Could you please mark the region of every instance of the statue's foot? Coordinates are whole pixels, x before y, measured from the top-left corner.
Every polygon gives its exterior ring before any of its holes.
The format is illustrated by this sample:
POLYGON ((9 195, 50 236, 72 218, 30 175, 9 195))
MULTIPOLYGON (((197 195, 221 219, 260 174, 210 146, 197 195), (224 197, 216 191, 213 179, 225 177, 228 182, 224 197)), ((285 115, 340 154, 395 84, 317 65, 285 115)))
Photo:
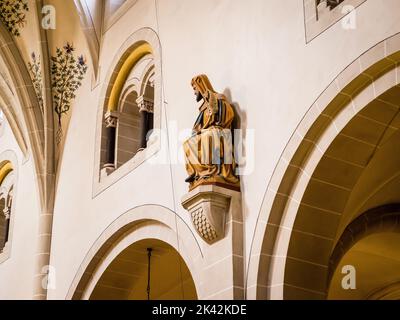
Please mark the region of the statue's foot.
POLYGON ((195 175, 192 175, 188 177, 184 180, 186 181, 184 182, 191 183, 195 180, 195 175))

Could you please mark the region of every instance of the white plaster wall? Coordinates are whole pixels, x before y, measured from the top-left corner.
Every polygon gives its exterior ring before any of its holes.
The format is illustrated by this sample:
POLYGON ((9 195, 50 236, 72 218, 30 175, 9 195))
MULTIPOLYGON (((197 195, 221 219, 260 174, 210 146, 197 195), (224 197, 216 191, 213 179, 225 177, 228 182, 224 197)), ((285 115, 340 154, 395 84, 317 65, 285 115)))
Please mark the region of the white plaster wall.
MULTIPOLYGON (((344 31, 339 22, 307 45, 305 39, 303 1, 257 0, 246 1, 240 0, 158 0, 156 13, 154 1, 140 0, 108 30, 103 41, 100 62, 100 84, 91 92, 91 78, 87 77, 73 108, 57 185, 51 261, 57 272, 57 287, 49 292, 49 298, 64 298, 75 275, 88 250, 106 227, 125 211, 143 204, 158 204, 175 211, 190 224, 188 214, 181 206, 180 199, 187 191, 185 165, 151 165, 146 162, 96 197, 92 197, 93 161, 97 112, 103 80, 118 49, 131 34, 140 28, 149 27, 157 31, 161 39, 165 109, 161 114, 164 128, 167 121, 176 121, 179 129, 191 128, 197 116, 197 108, 190 85, 191 78, 198 73, 207 73, 216 90, 227 93, 232 102, 238 105, 243 129, 255 130, 254 171, 250 174, 242 177, 242 187, 245 223, 245 250, 247 259, 262 200, 271 175, 285 146, 301 119, 317 97, 346 66, 375 44, 400 31, 400 3, 396 0, 368 0, 357 9, 357 29, 344 31)), ((171 144, 175 137, 170 134, 171 144)))
POLYGON ((18 175, 14 195, 12 212, 13 216, 11 235, 10 239, 11 243, 11 251, 8 259, 0 264, 0 299, 31 299, 33 290, 33 280, 35 260, 35 255, 38 227, 39 206, 38 191, 32 158, 24 159, 23 155, 19 147, 7 122, 6 123, 4 133, 0 138, 0 154, 7 151, 13 151, 16 155, 18 163, 13 163, 14 166, 18 166, 18 175))

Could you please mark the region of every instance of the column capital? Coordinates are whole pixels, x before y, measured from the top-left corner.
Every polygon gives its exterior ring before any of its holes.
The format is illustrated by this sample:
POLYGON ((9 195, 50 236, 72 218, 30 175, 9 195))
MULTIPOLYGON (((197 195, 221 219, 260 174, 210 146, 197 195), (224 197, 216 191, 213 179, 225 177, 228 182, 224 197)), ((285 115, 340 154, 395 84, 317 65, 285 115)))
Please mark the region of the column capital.
POLYGON ((154 104, 153 100, 147 98, 143 96, 141 96, 137 98, 136 102, 138 105, 140 113, 141 112, 155 113, 154 112, 154 104))
POLYGON ((107 111, 104 116, 105 122, 107 128, 114 127, 114 129, 117 125, 118 121, 118 112, 108 111, 107 111))

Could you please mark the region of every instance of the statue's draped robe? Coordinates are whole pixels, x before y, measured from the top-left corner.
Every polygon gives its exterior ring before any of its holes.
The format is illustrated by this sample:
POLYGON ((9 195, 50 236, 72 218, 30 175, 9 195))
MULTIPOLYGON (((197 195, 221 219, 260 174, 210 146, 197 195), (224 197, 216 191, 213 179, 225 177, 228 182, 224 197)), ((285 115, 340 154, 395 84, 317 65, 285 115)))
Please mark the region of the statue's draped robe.
POLYGON ((200 113, 193 127, 193 135, 183 145, 186 158, 186 168, 189 176, 194 176, 194 180, 191 184, 191 189, 201 184, 226 184, 239 187, 239 180, 235 174, 235 170, 236 166, 233 153, 232 134, 232 122, 234 119, 234 113, 233 109, 224 96, 208 90, 203 105, 199 108, 200 113))

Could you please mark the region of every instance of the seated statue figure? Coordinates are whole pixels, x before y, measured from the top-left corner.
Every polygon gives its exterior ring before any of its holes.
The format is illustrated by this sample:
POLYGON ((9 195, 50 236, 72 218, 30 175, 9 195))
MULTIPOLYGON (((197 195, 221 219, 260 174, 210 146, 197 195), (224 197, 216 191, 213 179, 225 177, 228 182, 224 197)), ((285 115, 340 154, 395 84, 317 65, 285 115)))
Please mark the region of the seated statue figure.
POLYGON ((203 101, 199 109, 199 115, 194 125, 192 132, 192 136, 183 143, 186 163, 186 169, 189 176, 185 181, 191 184, 189 188, 191 190, 200 185, 217 185, 236 190, 240 190, 240 183, 238 178, 235 173, 236 165, 234 157, 232 138, 232 123, 235 116, 233 108, 227 100, 225 96, 214 91, 209 80, 206 75, 199 75, 192 79, 191 84, 194 90, 197 102, 203 101))

